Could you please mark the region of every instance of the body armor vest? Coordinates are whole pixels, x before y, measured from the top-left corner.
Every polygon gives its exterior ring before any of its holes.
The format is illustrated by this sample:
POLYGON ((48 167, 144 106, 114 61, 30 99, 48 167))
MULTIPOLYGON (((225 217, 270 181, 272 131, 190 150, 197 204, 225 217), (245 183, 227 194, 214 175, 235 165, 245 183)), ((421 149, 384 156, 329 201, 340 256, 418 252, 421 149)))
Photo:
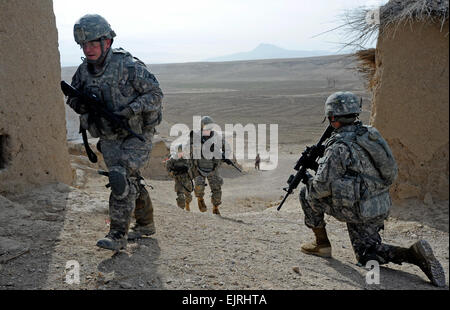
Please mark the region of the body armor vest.
MULTIPOLYGON (((105 102, 108 109, 113 112, 120 111, 140 95, 133 87, 131 83, 134 77, 134 64, 136 60, 131 54, 122 49, 110 49, 106 57, 103 68, 98 72, 94 73, 90 68, 86 61, 80 66, 81 90, 85 92, 95 93, 101 100, 105 102)), ((88 130, 93 137, 100 137, 108 139, 117 139, 128 135, 127 131, 120 129, 116 129, 106 120, 100 117, 100 122, 96 123, 89 121, 88 130)), ((142 134, 143 130, 143 117, 140 115, 134 115, 128 121, 130 128, 138 134, 142 134)))

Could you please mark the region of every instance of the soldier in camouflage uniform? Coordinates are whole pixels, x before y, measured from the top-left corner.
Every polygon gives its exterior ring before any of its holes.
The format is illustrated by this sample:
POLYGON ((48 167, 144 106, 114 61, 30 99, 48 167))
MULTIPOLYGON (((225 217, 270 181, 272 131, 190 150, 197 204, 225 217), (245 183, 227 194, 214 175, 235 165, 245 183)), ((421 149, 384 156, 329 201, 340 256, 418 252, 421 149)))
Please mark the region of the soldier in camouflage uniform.
MULTIPOLYGON (((223 184, 223 180, 219 174, 219 168, 222 162, 221 157, 216 157, 209 159, 205 158, 202 151, 201 158, 196 158, 192 152, 191 154, 192 162, 192 173, 195 184, 194 191, 197 198, 199 210, 202 212, 207 212, 207 207, 203 198, 205 193, 206 181, 207 178, 211 191, 211 202, 213 205, 213 214, 220 215, 219 207, 222 202, 221 199, 222 194, 221 187, 223 184)), ((222 141, 221 151, 225 151, 225 144, 224 139, 221 138, 218 133, 209 129, 207 125, 214 124, 214 122, 212 118, 208 116, 204 116, 201 120, 201 127, 202 131, 200 140, 202 145, 212 138, 216 141, 222 141)), ((191 152, 193 151, 193 144, 195 139, 191 138, 191 152)), ((200 133, 192 133, 196 135, 200 133)))
POLYGON ((260 154, 258 153, 255 159, 255 170, 260 170, 260 163, 261 161, 260 154))
POLYGON ((141 178, 139 169, 148 161, 152 147, 152 138, 155 132, 155 126, 161 122, 161 109, 163 94, 155 77, 149 72, 144 63, 121 48, 115 49, 111 48, 115 34, 106 20, 98 14, 82 16, 74 25, 74 38, 83 50, 86 57, 78 68, 72 80, 72 86, 80 91, 92 93, 105 102, 110 111, 127 120, 131 129, 145 138, 145 143, 101 117, 98 121, 91 121, 86 105, 79 98, 69 97, 68 104, 80 115, 80 126, 88 131, 94 137, 100 137, 97 147, 103 155, 105 163, 109 171, 109 181, 112 192, 109 200, 110 230, 105 238, 98 240, 97 246, 116 251, 126 247, 127 240, 155 233, 152 204, 148 193, 140 182, 141 178), (136 225, 128 232, 131 216, 135 210, 136 225))
POLYGON ((190 174, 190 160, 183 158, 182 145, 178 147, 178 154, 172 154, 170 158, 166 162, 166 168, 170 176, 174 178, 175 184, 175 191, 177 194, 177 204, 181 209, 185 209, 186 211, 190 211, 190 204, 192 200, 193 183, 190 174))
POLYGON ((359 265, 365 266, 369 260, 375 260, 382 265, 391 262, 398 264, 405 262, 417 265, 422 269, 435 286, 445 286, 445 277, 442 266, 434 256, 430 245, 424 240, 420 240, 408 248, 399 247, 382 243, 379 231, 384 228, 383 222, 388 217, 391 204, 389 193, 389 185, 394 181, 397 174, 397 167, 389 148, 374 127, 364 126, 357 119, 361 109, 360 102, 356 96, 349 92, 337 92, 328 97, 325 106, 325 112, 331 124, 335 130, 325 144, 324 155, 318 161, 319 166, 314 177, 308 174, 302 181, 306 186, 300 190, 300 201, 305 217, 305 225, 312 229, 316 237, 314 242, 302 245, 301 251, 305 253, 325 257, 331 257, 331 246, 325 228, 324 213, 328 214, 341 221, 346 222, 351 242, 359 265), (369 131, 368 138, 386 145, 377 147, 383 153, 383 147, 388 154, 385 160, 392 160, 393 164, 389 169, 383 171, 383 163, 377 163, 374 159, 377 154, 368 153, 358 140, 369 131))

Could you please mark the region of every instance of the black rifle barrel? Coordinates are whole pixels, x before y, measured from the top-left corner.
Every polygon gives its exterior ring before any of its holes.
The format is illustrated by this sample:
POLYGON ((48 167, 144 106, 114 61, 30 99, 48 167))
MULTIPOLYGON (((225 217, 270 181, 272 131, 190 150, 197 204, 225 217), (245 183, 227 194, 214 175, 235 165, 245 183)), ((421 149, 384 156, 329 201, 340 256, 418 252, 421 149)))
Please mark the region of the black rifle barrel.
POLYGON ((240 172, 242 173, 242 170, 238 167, 229 159, 224 159, 223 161, 229 165, 231 165, 240 172))
POLYGON ((303 152, 302 155, 295 165, 295 169, 298 170, 294 177, 290 177, 288 181, 288 187, 284 189, 287 193, 277 209, 279 211, 283 205, 290 194, 297 188, 301 181, 305 176, 307 169, 312 169, 314 164, 316 160, 319 155, 317 151, 321 146, 324 141, 330 137, 334 129, 330 124, 325 131, 317 144, 310 148, 306 148, 306 151, 303 152))
POLYGON ((296 174, 289 184, 289 186, 288 187, 284 189, 287 193, 284 198, 280 204, 277 209, 277 211, 279 211, 290 194, 294 193, 293 192, 298 186, 306 171, 306 167, 302 167, 296 174))
POLYGON ((107 171, 101 170, 96 171, 98 172, 98 174, 109 177, 109 172, 107 171))

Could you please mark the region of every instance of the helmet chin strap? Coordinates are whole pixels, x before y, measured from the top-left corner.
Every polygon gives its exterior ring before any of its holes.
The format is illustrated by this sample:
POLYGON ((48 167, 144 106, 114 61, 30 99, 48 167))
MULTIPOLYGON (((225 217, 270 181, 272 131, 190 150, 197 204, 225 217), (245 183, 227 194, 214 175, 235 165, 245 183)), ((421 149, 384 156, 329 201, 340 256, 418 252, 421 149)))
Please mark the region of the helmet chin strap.
POLYGON ((106 56, 107 52, 107 51, 104 50, 104 38, 102 38, 100 39, 101 55, 95 60, 93 60, 87 59, 88 64, 90 64, 96 66, 101 66, 106 56))

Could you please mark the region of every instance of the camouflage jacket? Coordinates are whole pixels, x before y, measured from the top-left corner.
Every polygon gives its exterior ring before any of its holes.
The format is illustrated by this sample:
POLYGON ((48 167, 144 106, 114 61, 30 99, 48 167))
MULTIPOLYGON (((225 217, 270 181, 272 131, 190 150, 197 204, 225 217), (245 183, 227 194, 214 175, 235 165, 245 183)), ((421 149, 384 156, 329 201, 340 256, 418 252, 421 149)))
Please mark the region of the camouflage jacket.
POLYGON ((190 168, 190 162, 189 160, 182 157, 180 158, 176 158, 172 156, 166 161, 166 168, 170 175, 177 175, 181 174, 188 173, 190 168))
POLYGON ((384 183, 378 171, 369 157, 366 151, 357 144, 352 142, 356 136, 356 130, 363 124, 358 122, 351 125, 344 126, 334 131, 332 135, 325 143, 326 149, 323 157, 318 160, 319 167, 314 177, 309 180, 308 185, 308 193, 309 199, 321 199, 330 198, 334 205, 350 208, 358 206, 360 208, 355 208, 355 212, 359 212, 363 217, 373 217, 387 212, 391 206, 391 202, 388 190, 389 188, 384 183))
MULTIPOLYGON (((133 110, 134 114, 128 121, 130 128, 139 134, 153 129, 161 120, 161 109, 163 94, 155 77, 149 71, 143 62, 138 59, 133 57, 130 53, 120 48, 116 49, 111 48, 107 54, 102 69, 94 74, 86 60, 80 65, 72 79, 72 86, 80 91, 93 93, 103 100, 110 111, 115 112, 119 111, 128 106, 133 110)), ((85 114, 80 116, 80 122, 84 129, 88 129, 92 136, 110 139, 120 139, 127 135, 126 131, 115 129, 106 119, 101 119, 101 129, 87 120, 89 116, 85 114)), ((68 104, 73 107, 72 102, 75 98, 68 98, 68 104)))
MULTIPOLYGON (((201 152, 201 158, 195 158, 195 153, 194 146, 195 140, 192 136, 190 140, 191 148, 191 152, 192 164, 193 168, 197 170, 201 175, 206 176, 219 168, 223 160, 222 159, 223 154, 226 154, 227 149, 227 145, 225 139, 222 135, 218 133, 213 131, 210 137, 207 138, 203 137, 198 138, 201 142, 202 150, 205 144, 214 142, 214 146, 221 142, 220 148, 217 152, 217 157, 209 158, 205 158, 203 152, 201 152)), ((211 150, 212 154, 214 152, 214 157, 216 154, 212 148, 211 150)), ((193 135, 200 135, 200 133, 194 133, 193 135)))

